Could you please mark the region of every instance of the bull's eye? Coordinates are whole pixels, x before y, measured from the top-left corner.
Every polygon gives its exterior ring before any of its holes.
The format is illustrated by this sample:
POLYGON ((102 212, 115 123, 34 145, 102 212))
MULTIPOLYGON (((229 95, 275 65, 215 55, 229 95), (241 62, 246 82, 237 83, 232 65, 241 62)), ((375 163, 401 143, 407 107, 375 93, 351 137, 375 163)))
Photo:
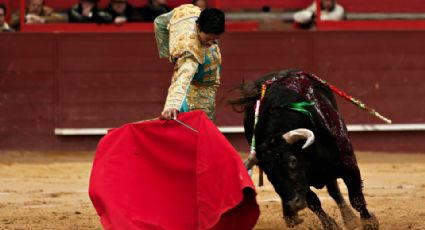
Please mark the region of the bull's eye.
POLYGON ((289 162, 287 163, 289 163, 289 167, 291 168, 295 168, 297 164, 297 160, 296 157, 292 156, 289 158, 289 162))

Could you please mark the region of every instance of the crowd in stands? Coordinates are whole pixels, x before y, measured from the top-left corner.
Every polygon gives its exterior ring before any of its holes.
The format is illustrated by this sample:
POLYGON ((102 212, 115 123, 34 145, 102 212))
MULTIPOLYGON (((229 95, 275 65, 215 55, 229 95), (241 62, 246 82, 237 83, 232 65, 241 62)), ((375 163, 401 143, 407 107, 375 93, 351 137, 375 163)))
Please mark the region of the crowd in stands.
MULTIPOLYGON (((57 11, 46 5, 44 0, 26 0, 26 7, 24 19, 26 24, 61 23, 69 22, 72 23, 110 23, 121 24, 129 22, 153 22, 156 17, 173 9, 167 5, 167 0, 150 0, 143 6, 139 7, 135 7, 126 0, 109 0, 108 4, 104 9, 98 6, 99 0, 79 0, 79 2, 70 8, 62 11, 57 11)), ((344 8, 340 5, 336 3, 336 0, 321 0, 321 20, 343 20, 345 16, 344 8)), ((296 13, 295 11, 293 19, 297 28, 310 28, 314 26, 316 10, 316 0, 310 6, 296 13)), ((20 14, 19 10, 12 13, 11 19, 9 25, 5 20, 5 16, 8 10, 4 4, 0 4, 0 31, 16 31, 20 30, 20 14)), ((207 0, 193 0, 192 4, 196 5, 203 9, 208 7, 207 0)))
MULTIPOLYGON (((62 23, 66 22, 75 23, 111 23, 122 24, 128 22, 153 22, 156 17, 173 9, 167 5, 167 0, 148 0, 147 4, 138 8, 133 6, 126 0, 110 0, 106 8, 102 9, 98 6, 99 0, 81 0, 69 9, 59 12, 46 5, 44 0, 26 0, 25 24, 32 24, 55 23, 62 23)), ((9 24, 5 22, 5 17, 7 9, 4 4, 0 4, 0 27, 2 32, 18 30, 20 29, 20 16, 21 12, 17 11, 13 13, 9 24)), ((201 8, 205 8, 207 4, 206 0, 194 0, 192 3, 199 6, 201 8)))
MULTIPOLYGON (((55 12, 54 9, 44 5, 44 0, 28 0, 26 7, 25 22, 31 24, 38 24, 54 22, 65 22, 65 17, 55 12)), ((18 11, 12 14, 12 18, 10 22, 10 26, 15 30, 19 30, 20 26, 20 12, 18 11)))

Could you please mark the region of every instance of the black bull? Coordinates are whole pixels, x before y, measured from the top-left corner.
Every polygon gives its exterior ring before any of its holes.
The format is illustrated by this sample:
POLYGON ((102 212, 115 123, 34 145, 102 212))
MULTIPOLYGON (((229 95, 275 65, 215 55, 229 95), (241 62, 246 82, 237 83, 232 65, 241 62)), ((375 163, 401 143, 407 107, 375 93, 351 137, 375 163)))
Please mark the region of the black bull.
POLYGON ((362 182, 360 173, 345 124, 338 110, 335 99, 330 89, 315 80, 307 73, 297 70, 287 70, 269 74, 253 82, 240 85, 242 97, 231 102, 235 108, 242 108, 245 114, 244 121, 245 135, 250 143, 254 130, 254 109, 256 101, 260 98, 261 86, 267 81, 267 90, 261 104, 258 122, 255 128, 257 166, 262 168, 282 200, 283 212, 287 225, 291 227, 302 222, 296 213, 307 206, 311 210, 318 216, 325 229, 340 229, 331 217, 325 213, 317 196, 310 188, 310 186, 320 189, 326 186, 329 194, 336 202, 341 212, 345 225, 350 229, 357 227, 358 223, 353 212, 346 203, 338 188, 337 178, 342 178, 348 189, 350 202, 353 208, 359 212, 364 229, 379 229, 379 223, 375 216, 367 210, 366 203, 362 190, 362 182))

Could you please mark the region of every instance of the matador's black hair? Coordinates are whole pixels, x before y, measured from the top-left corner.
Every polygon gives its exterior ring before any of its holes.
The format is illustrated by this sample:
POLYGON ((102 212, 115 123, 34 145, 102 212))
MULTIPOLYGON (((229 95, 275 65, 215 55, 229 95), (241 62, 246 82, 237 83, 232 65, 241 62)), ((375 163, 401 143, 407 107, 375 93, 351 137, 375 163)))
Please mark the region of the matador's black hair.
POLYGON ((216 8, 209 8, 202 11, 197 21, 198 24, 201 32, 219 35, 225 32, 225 16, 224 12, 216 8))

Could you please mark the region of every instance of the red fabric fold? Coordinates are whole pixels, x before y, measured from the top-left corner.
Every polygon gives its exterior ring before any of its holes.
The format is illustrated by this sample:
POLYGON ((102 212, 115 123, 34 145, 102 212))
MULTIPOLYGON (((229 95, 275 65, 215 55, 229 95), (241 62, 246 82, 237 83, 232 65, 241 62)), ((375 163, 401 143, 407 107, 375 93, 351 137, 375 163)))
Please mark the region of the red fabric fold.
POLYGON ((254 186, 237 152, 204 113, 199 111, 178 114, 178 119, 196 129, 199 133, 193 131, 175 121, 154 120, 128 124, 110 131, 99 143, 90 178, 89 195, 105 229, 170 229, 174 230, 209 229, 252 229, 255 225, 259 215, 259 208, 256 202, 254 186))

